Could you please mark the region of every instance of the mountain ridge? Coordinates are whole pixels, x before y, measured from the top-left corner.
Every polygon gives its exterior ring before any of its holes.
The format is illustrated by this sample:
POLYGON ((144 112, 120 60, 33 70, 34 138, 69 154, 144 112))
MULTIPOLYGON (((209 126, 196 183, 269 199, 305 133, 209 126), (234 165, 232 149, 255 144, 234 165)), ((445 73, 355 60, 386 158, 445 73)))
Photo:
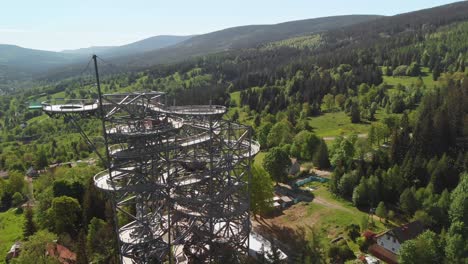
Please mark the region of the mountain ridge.
POLYGON ((193 37, 176 45, 145 53, 133 58, 119 58, 118 63, 134 65, 140 65, 148 66, 156 64, 171 62, 184 59, 195 56, 203 55, 231 49, 254 48, 261 44, 307 34, 317 33, 344 26, 364 22, 382 17, 377 15, 347 15, 343 16, 332 16, 284 22, 276 24, 262 25, 250 25, 228 28, 193 37))
POLYGON ((65 50, 60 53, 92 55, 90 54, 99 53, 102 55, 105 55, 111 57, 126 55, 134 53, 141 53, 162 48, 169 46, 174 45, 181 42, 193 37, 192 35, 183 36, 173 35, 158 35, 143 39, 130 43, 118 46, 92 46, 87 48, 83 48, 72 50, 65 50))

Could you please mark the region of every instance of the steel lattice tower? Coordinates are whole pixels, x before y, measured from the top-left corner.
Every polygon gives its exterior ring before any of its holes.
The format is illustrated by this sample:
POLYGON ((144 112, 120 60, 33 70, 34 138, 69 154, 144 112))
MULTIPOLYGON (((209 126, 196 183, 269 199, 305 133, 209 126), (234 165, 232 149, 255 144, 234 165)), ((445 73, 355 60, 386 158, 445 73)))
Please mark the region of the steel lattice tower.
MULTIPOLYGON (((221 119, 227 108, 220 106, 177 106, 169 107, 163 104, 165 95, 160 92, 137 92, 129 93, 100 95, 100 100, 90 101, 80 100, 61 102, 43 102, 43 110, 51 116, 63 115, 75 122, 77 117, 99 117, 102 121, 106 155, 100 155, 108 168, 94 176, 95 185, 110 195, 116 211, 128 220, 116 226, 122 263, 159 263, 167 261, 173 263, 207 263, 215 260, 233 262, 239 254, 248 255, 250 230, 249 199, 249 189, 251 158, 259 151, 259 145, 251 139, 251 128, 221 119)), ((82 136, 94 147, 84 132, 80 129, 82 136)))

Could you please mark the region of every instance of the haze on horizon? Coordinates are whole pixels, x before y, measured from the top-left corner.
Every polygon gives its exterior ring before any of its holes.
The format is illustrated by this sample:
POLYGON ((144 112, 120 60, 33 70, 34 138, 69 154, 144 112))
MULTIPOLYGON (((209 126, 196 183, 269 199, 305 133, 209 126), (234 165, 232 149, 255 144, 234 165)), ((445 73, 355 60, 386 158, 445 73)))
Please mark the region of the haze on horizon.
POLYGON ((56 51, 83 48, 94 46, 110 46, 123 45, 156 35, 190 35, 201 34, 236 26, 256 24, 274 24, 288 21, 339 15, 362 14, 393 15, 423 9, 455 2, 446 0, 384 1, 361 0, 349 2, 336 0, 320 1, 294 0, 287 3, 279 0, 259 0, 255 1, 239 0, 221 4, 214 0, 186 1, 136 0, 132 1, 118 0, 109 0, 95 1, 89 0, 73 1, 48 0, 42 1, 19 0, 2 3, 0 27, 0 44, 10 44, 28 48, 56 51))

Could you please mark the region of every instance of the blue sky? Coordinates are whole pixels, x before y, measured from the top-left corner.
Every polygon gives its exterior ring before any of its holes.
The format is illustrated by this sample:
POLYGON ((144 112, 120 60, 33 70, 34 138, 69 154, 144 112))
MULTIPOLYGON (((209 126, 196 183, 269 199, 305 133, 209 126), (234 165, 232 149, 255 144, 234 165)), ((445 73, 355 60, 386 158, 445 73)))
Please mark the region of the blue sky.
POLYGON ((390 1, 366 0, 254 0, 238 0, 234 1, 214 0, 62 0, 3 0, 0 5, 0 44, 16 44, 23 47, 56 51, 83 47, 127 44, 147 37, 164 34, 179 35, 201 34, 235 26, 254 24, 270 24, 302 19, 337 15, 362 14, 392 15, 450 3, 456 1, 430 0, 394 0, 390 1))

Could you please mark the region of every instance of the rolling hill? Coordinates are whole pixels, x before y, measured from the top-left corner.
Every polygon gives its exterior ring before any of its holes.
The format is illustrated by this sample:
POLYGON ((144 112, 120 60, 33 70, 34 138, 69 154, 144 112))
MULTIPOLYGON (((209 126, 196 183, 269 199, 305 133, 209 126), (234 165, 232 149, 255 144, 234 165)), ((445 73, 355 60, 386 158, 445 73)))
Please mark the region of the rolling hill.
POLYGON ((235 49, 254 48, 262 44, 298 36, 322 32, 347 26, 377 19, 381 17, 376 15, 348 15, 346 16, 336 16, 294 21, 271 25, 254 25, 235 27, 196 36, 189 39, 178 44, 161 49, 144 53, 136 56, 119 58, 115 61, 119 64, 128 64, 134 66, 146 66, 182 60, 195 56, 204 55, 217 52, 235 49))
POLYGON ((132 43, 126 45, 118 46, 100 46, 85 48, 74 50, 66 50, 62 53, 74 54, 89 55, 96 53, 106 57, 114 57, 140 53, 151 51, 163 48, 174 45, 191 38, 193 36, 181 36, 161 35, 148 38, 132 43))
MULTIPOLYGON (((215 53, 230 50, 239 50, 249 48, 255 48, 263 44, 293 37, 322 32, 377 19, 381 17, 376 15, 349 15, 345 16, 336 16, 294 21, 271 25, 254 25, 235 27, 191 37, 179 43, 150 51, 141 53, 130 52, 134 47, 139 46, 142 51, 146 46, 145 42, 135 43, 116 49, 112 48, 105 50, 97 54, 101 57, 112 63, 114 73, 117 66, 122 69, 143 69, 153 65, 175 62, 189 59, 193 57, 215 53), (120 53, 123 56, 116 56, 120 53)), ((75 64, 62 67, 43 76, 41 78, 49 80, 57 80, 63 78, 71 77, 78 73, 83 66, 82 64, 75 64)), ((165 42, 161 39, 159 43, 168 43, 170 39, 165 42)), ((106 67, 106 64, 100 67, 106 67)))
POLYGON ((0 44, 0 85, 10 83, 17 80, 21 81, 30 79, 36 76, 41 76, 48 73, 50 69, 64 68, 68 69, 67 65, 81 65, 88 60, 91 54, 97 53, 108 58, 123 56, 127 56, 131 54, 137 54, 159 49, 175 44, 188 39, 192 36, 170 36, 164 35, 162 36, 155 36, 122 46, 106 46, 85 48, 74 50, 66 50, 58 52, 30 49, 12 45, 0 44))
POLYGON ((73 54, 65 54, 58 52, 47 51, 23 48, 15 45, 10 45, 0 44, 0 65, 20 69, 25 71, 34 73, 46 69, 73 62, 74 61, 80 57, 73 54))

